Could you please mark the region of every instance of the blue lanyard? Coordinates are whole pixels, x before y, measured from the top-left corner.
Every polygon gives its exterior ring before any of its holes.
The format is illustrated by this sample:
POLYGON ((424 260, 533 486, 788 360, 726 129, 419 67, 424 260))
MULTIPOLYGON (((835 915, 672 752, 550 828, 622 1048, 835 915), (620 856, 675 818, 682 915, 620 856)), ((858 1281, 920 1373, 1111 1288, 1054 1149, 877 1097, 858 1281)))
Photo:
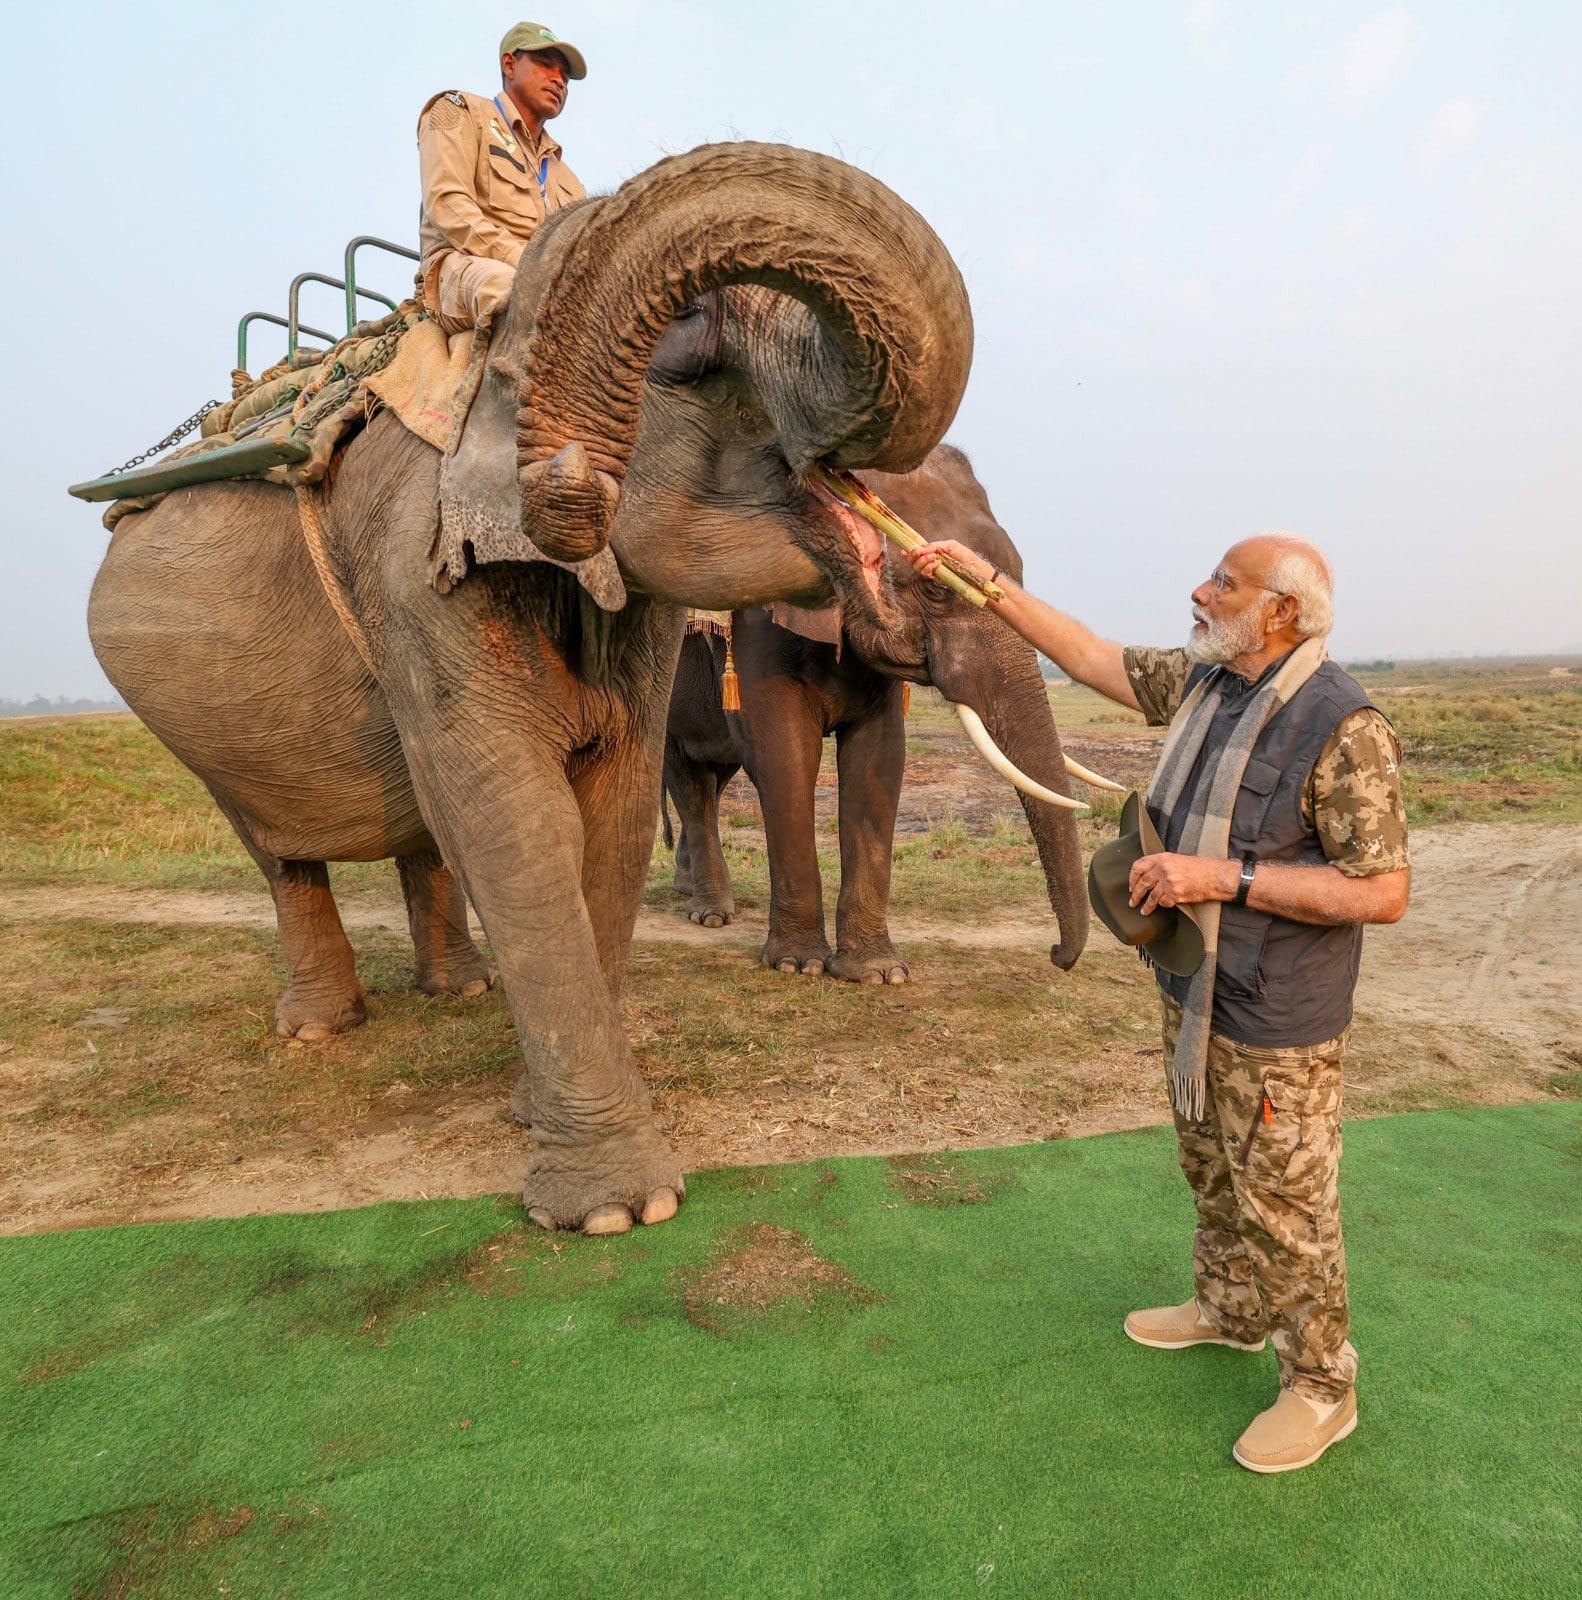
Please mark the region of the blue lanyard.
MULTIPOLYGON (((551 157, 547 152, 540 161, 537 178, 542 200, 547 211, 547 178, 551 157)), ((493 102, 502 119, 502 126, 508 138, 513 138, 512 129, 512 120, 501 103, 500 97, 496 95, 493 102)))

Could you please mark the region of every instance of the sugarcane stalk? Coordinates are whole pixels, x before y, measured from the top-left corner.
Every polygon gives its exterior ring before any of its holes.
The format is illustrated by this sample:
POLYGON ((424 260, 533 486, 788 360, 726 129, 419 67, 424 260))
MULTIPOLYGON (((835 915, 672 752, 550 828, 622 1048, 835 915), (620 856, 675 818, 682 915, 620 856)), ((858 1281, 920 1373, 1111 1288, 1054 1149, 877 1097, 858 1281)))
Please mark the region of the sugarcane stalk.
MULTIPOLYGON (((916 550, 928 542, 849 472, 815 464, 807 474, 855 513, 904 549, 916 550)), ((943 555, 933 577, 976 606, 983 607, 988 599, 1003 600, 1005 593, 997 584, 978 579, 960 563, 943 555)))

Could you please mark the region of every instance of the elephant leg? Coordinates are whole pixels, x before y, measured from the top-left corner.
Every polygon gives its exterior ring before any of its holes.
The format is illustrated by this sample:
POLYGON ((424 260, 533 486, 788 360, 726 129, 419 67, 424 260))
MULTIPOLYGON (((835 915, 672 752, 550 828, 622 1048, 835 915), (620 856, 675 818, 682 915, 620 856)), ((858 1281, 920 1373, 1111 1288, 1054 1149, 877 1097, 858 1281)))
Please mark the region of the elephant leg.
POLYGON ((898 685, 875 714, 837 730, 838 811, 842 878, 837 910, 837 951, 829 969, 835 976, 852 981, 899 984, 906 980, 909 971, 891 941, 887 925, 894 833, 905 762, 905 727, 898 685))
POLYGON ((267 880, 277 915, 277 924, 289 980, 275 1007, 275 1026, 280 1035, 306 1042, 318 1042, 365 1023, 367 1017, 364 992, 357 975, 354 954, 345 934, 330 888, 327 866, 323 860, 279 859, 259 845, 239 811, 216 793, 217 803, 267 880))
POLYGON ((655 831, 663 751, 636 737, 607 746, 599 756, 580 761, 572 773, 572 790, 582 821, 582 892, 608 991, 618 1001, 623 988, 630 944, 645 885, 655 831))
POLYGON ((760 957, 763 964, 781 972, 817 975, 825 971, 831 955, 825 932, 821 877, 816 846, 814 802, 817 776, 822 754, 823 728, 806 696, 782 679, 771 679, 761 684, 743 687, 744 709, 751 718, 753 762, 748 771, 758 791, 765 829, 771 880, 769 932, 760 957))
POLYGON ((490 988, 489 969, 469 934, 466 900, 458 883, 436 851, 398 857, 397 862, 415 955, 414 985, 423 992, 434 995, 450 994, 473 999, 490 988))
POLYGON ((693 890, 693 875, 691 861, 691 843, 684 820, 678 819, 674 855, 673 887, 676 893, 691 897, 693 890))
MULTIPOLYGON (((671 1217, 685 1192, 680 1163, 654 1124, 650 1098, 631 1055, 609 974, 625 951, 654 829, 659 763, 654 759, 651 790, 637 802, 616 796, 611 809, 620 817, 645 819, 647 828, 619 854, 631 881, 599 902, 600 933, 584 892, 584 825, 562 755, 554 749, 556 719, 523 718, 505 730, 483 710, 509 702, 499 685, 480 672, 481 683, 443 710, 407 700, 404 683, 394 703, 418 796, 447 863, 459 874, 487 935, 523 1051, 524 1067, 511 1106, 534 1140, 523 1196, 529 1216, 542 1226, 613 1232, 671 1217), (609 915, 610 900, 629 902, 624 937, 609 915)), ((421 693, 432 674, 413 674, 421 693)))
POLYGON ((707 763, 692 761, 672 748, 666 751, 665 784, 677 806, 681 829, 677 848, 676 889, 689 895, 688 919, 707 928, 720 928, 734 920, 735 910, 728 870, 719 837, 719 797, 735 768, 722 769, 707 763))

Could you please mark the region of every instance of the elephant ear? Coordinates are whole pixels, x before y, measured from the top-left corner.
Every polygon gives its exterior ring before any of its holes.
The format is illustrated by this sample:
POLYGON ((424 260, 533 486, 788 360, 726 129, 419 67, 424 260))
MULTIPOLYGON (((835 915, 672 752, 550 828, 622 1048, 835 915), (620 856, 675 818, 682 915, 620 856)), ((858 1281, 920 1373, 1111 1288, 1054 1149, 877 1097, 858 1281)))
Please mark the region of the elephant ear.
POLYGON ((772 602, 768 608, 771 621, 777 626, 809 641, 833 646, 839 649, 842 641, 843 616, 840 605, 816 609, 803 608, 784 602, 772 602))
MULTIPOLYGON (((583 559, 565 560, 547 555, 526 531, 516 459, 516 393, 513 385, 487 369, 455 448, 442 464, 439 489, 439 529, 433 554, 433 583, 442 592, 448 592, 475 564, 493 562, 542 562, 572 573, 601 609, 614 613, 624 608, 628 596, 612 550, 605 546, 583 559)), ((569 449, 560 465, 568 494, 577 492, 575 478, 587 468, 577 449, 569 449)))

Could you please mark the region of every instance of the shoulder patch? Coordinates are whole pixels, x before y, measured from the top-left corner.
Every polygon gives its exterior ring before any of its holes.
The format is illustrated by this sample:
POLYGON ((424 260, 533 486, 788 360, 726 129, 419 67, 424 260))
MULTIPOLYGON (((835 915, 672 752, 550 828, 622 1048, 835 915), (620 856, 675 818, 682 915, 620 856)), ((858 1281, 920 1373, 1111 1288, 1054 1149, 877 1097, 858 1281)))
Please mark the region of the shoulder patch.
POLYGON ((438 93, 430 97, 421 108, 418 121, 420 130, 425 124, 436 129, 445 130, 459 125, 464 119, 466 103, 463 91, 449 90, 438 93))

